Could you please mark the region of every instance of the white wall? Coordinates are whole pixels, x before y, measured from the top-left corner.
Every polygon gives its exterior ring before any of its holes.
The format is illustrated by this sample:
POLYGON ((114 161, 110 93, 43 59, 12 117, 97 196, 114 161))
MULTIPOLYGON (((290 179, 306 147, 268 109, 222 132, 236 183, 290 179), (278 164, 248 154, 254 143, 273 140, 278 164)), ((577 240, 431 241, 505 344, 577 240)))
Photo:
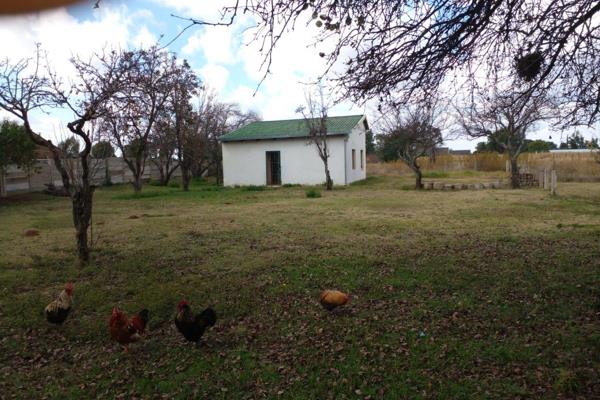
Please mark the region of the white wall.
POLYGON ((346 180, 348 184, 366 178, 366 131, 363 124, 364 116, 351 132, 346 142, 346 180), (352 168, 352 149, 355 149, 356 158, 355 169, 352 168), (362 149, 363 164, 363 168, 361 169, 361 151, 362 149))
MULTIPOLYGON (((222 142, 224 186, 243 185, 266 185, 266 151, 280 151, 281 161, 281 177, 282 183, 314 185, 324 183, 325 179, 324 167, 314 144, 307 144, 307 139, 283 139, 279 140, 266 140, 231 142, 222 142)), ((345 185, 344 159, 345 141, 345 136, 329 137, 328 144, 330 149, 329 168, 334 185, 345 185)))

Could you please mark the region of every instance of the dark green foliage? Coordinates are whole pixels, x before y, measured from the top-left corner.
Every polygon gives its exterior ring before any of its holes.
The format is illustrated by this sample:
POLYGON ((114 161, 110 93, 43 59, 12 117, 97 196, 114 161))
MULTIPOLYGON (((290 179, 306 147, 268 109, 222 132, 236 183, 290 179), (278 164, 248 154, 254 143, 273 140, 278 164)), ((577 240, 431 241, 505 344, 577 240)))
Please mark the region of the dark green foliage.
POLYGON ((567 137, 566 142, 561 142, 560 149, 599 149, 598 139, 594 138, 587 142, 584 137, 578 132, 576 132, 572 135, 567 137))
POLYGON ((538 140, 525 140, 525 147, 524 152, 547 152, 551 150, 558 149, 555 143, 550 141, 538 140))
POLYGON ((366 133, 366 153, 367 155, 372 154, 374 154, 376 150, 375 145, 375 140, 373 132, 369 129, 366 133))
POLYGON ((11 121, 5 120, 0 123, 0 170, 11 164, 17 165, 19 168, 30 169, 34 164, 36 156, 35 152, 36 146, 26 134, 23 126, 11 121))
POLYGON ((503 154, 505 150, 505 146, 509 144, 516 148, 519 146, 521 138, 519 135, 510 135, 504 130, 499 130, 487 136, 487 143, 483 142, 478 143, 476 148, 476 152, 497 152, 503 154))
MULTIPOLYGON (((487 137, 487 142, 478 142, 475 151, 476 153, 487 152, 496 152, 502 154, 506 151, 504 145, 509 141, 508 134, 501 130, 487 137)), ((555 143, 551 141, 539 140, 534 140, 524 139, 521 153, 528 152, 547 152, 556 149, 557 147, 555 143)), ((512 144, 515 147, 519 145, 519 138, 513 135, 512 144)))
POLYGON ((246 191, 263 191, 265 190, 265 186, 249 185, 242 188, 246 191))
POLYGON ((93 158, 100 159, 104 159, 114 157, 115 153, 114 149, 111 144, 107 141, 99 141, 92 146, 91 153, 93 158))
POLYGON ((321 197, 321 193, 319 190, 312 188, 313 189, 308 189, 306 192, 306 197, 309 198, 319 198, 321 197))
POLYGON ((139 138, 135 138, 137 139, 134 139, 128 144, 123 147, 123 151, 125 156, 130 158, 135 159, 137 153, 141 145, 141 142, 139 138))
POLYGON ((64 153, 67 158, 75 158, 79 156, 80 148, 80 144, 78 140, 73 136, 72 136, 59 143, 58 146, 64 153))

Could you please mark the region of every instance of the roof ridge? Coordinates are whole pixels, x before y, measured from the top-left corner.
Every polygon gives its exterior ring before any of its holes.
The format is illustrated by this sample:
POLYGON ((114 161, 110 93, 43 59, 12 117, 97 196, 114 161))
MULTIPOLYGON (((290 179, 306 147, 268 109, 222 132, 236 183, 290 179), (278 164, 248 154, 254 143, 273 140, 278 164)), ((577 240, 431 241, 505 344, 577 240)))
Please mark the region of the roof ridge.
MULTIPOLYGON (((297 121, 301 121, 305 119, 303 118, 289 118, 291 119, 286 119, 266 120, 253 121, 248 124, 254 123, 265 122, 278 122, 297 121)), ((331 116, 326 117, 328 118, 343 118, 352 117, 363 116, 366 114, 361 114, 341 115, 331 116)), ((317 117, 312 118, 315 119, 319 117, 317 117)))
MULTIPOLYGON (((257 121, 249 123, 239 128, 220 137, 221 142, 230 141, 251 140, 299 137, 308 137, 308 128, 303 117, 295 119, 262 121, 257 121)), ((362 119, 366 118, 365 114, 354 114, 328 117, 328 134, 348 134, 362 119)))

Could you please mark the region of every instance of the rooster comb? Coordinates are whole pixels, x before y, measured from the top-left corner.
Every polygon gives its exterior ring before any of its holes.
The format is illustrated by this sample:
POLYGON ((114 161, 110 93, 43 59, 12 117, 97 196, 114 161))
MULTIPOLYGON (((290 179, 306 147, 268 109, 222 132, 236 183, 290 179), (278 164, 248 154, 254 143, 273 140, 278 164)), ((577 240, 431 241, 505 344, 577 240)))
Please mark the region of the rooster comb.
POLYGON ((178 308, 182 308, 184 306, 189 305, 189 303, 186 299, 182 299, 178 304, 178 308))

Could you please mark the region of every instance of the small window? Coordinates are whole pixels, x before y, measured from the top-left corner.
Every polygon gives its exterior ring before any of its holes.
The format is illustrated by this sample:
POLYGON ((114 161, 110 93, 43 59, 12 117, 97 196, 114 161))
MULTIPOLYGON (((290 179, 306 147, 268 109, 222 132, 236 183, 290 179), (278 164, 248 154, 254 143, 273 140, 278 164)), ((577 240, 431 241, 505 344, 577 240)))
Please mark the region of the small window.
POLYGON ((354 149, 352 149, 352 168, 353 170, 356 169, 356 150, 354 149))
POLYGON ((364 168, 364 151, 362 150, 360 150, 360 165, 362 171, 364 168))

